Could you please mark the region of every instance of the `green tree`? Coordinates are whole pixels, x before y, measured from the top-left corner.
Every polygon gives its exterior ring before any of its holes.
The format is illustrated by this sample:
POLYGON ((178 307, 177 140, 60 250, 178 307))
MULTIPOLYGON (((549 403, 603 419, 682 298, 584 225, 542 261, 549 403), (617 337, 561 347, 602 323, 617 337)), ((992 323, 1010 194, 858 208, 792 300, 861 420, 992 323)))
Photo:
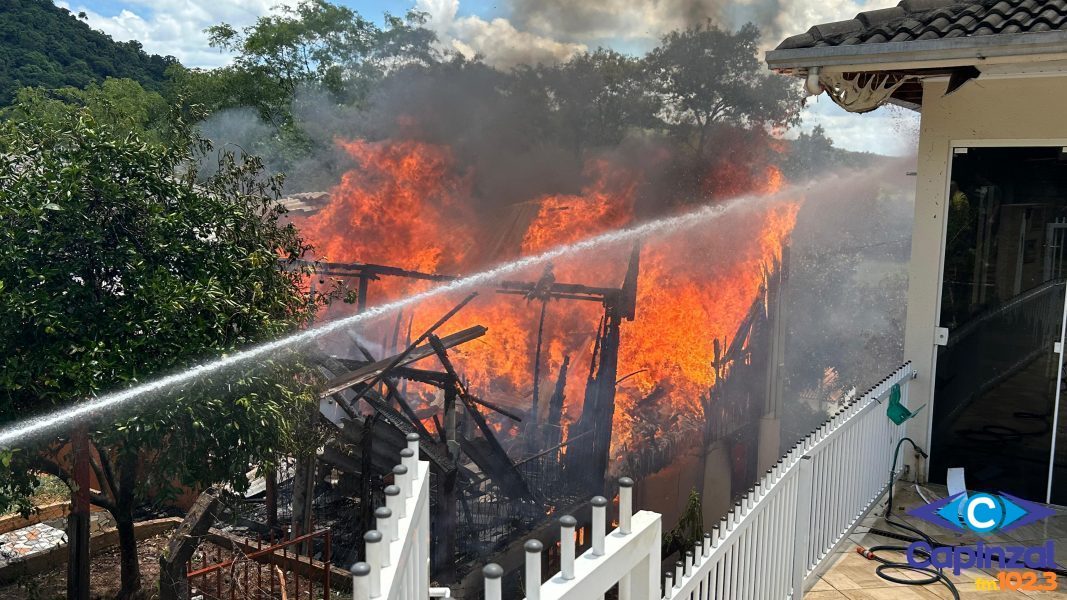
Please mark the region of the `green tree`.
POLYGON ((547 90, 551 107, 558 116, 563 134, 580 160, 584 149, 619 144, 629 127, 650 126, 658 109, 656 98, 648 92, 641 61, 617 52, 601 48, 591 53, 583 53, 558 66, 544 68, 543 85, 547 90))
MULTIPOLYGON (((0 332, 0 423, 74 405, 109 390, 284 334, 306 322, 314 308, 303 292, 304 273, 277 269, 278 258, 292 261, 309 250, 292 225, 280 222, 283 210, 276 201, 280 181, 264 175, 257 159, 222 154, 216 176, 195 182, 194 162, 206 148, 178 123, 168 139, 186 141, 180 144, 149 144, 80 108, 63 118, 0 123, 0 332)), ((133 597, 141 586, 133 527, 134 511, 150 498, 166 497, 177 485, 198 488, 220 482, 244 490, 250 465, 267 465, 310 439, 306 431, 292 430, 314 401, 312 378, 299 364, 276 357, 255 367, 162 394, 130 414, 102 415, 86 422, 92 447, 91 467, 102 489, 92 492, 92 502, 109 510, 118 525, 121 554, 121 598, 133 597)), ((70 464, 63 449, 69 437, 61 431, 56 438, 35 441, 0 453, 0 503, 23 502, 41 471, 70 481, 70 464)))
POLYGON ((792 178, 807 177, 813 176, 832 166, 835 160, 837 151, 833 146, 833 140, 827 136, 823 125, 816 125, 810 134, 806 132, 801 132, 796 140, 791 143, 788 154, 783 165, 784 174, 792 178))
POLYGON ((174 58, 145 54, 139 42, 116 42, 103 33, 94 30, 67 9, 57 6, 50 0, 6 0, 0 9, 0 106, 11 103, 18 88, 38 86, 53 88, 68 86, 83 88, 91 82, 99 82, 109 77, 134 79, 150 90, 162 89, 166 67, 177 62, 174 58))
POLYGON ((421 27, 426 15, 413 10, 404 19, 385 14, 386 28, 381 28, 349 8, 329 3, 325 0, 303 0, 294 7, 282 7, 280 14, 260 17, 255 24, 238 30, 225 22, 207 29, 211 45, 235 53, 234 66, 213 73, 214 87, 231 90, 252 87, 256 102, 240 104, 257 107, 268 122, 280 125, 290 119, 289 104, 299 86, 308 85, 327 90, 339 101, 346 103, 361 101, 372 86, 389 69, 414 62, 430 62, 437 59, 432 46, 435 39, 430 31, 421 27))
POLYGON ((662 541, 662 556, 667 557, 678 552, 680 561, 685 559, 685 552, 693 548, 695 544, 703 539, 704 530, 703 525, 703 512, 701 496, 694 487, 690 492, 685 506, 677 524, 673 529, 665 534, 662 541))
POLYGON ((654 91, 662 97, 664 105, 660 115, 667 127, 691 146, 697 157, 703 157, 714 128, 721 124, 745 127, 784 127, 798 123, 803 100, 799 87, 791 78, 767 74, 758 56, 760 32, 753 24, 747 24, 736 32, 724 31, 710 24, 671 32, 664 37, 661 44, 645 58, 654 91))
POLYGON ((123 135, 131 132, 148 141, 160 142, 168 129, 169 109, 167 102, 160 93, 146 90, 134 80, 107 78, 102 84, 90 83, 84 90, 69 86, 56 89, 48 89, 41 87, 26 87, 17 91, 15 105, 0 111, 4 118, 18 122, 48 122, 58 127, 67 122, 82 109, 87 109, 97 122, 106 124, 123 135))

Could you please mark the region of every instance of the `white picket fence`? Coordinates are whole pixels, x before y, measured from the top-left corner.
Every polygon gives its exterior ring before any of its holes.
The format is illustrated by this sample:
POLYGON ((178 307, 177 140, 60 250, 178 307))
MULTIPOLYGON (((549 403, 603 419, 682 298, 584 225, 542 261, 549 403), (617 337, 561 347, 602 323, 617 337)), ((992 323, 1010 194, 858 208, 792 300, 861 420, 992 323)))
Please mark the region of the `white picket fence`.
POLYGON ((386 505, 375 510, 376 529, 365 533, 366 561, 357 563, 352 567, 354 600, 426 600, 432 593, 436 597, 448 597, 448 590, 431 590, 429 583, 430 531, 429 462, 419 460, 419 435, 412 433, 407 436, 407 446, 400 454, 401 462, 393 468, 394 484, 385 488, 386 505))
MULTIPOLYGON (((620 480, 620 527, 605 537, 604 498, 593 498, 592 548, 573 561, 574 519, 561 517, 562 570, 546 582, 540 583, 540 541, 526 542, 526 600, 587 600, 600 597, 618 583, 620 600, 801 599, 807 578, 886 490, 893 452, 904 431, 887 418, 885 398, 896 384, 901 386, 902 400, 906 406, 908 385, 916 375, 909 362, 838 413, 784 455, 731 511, 661 580, 658 569, 646 567, 659 564, 661 523, 658 514, 642 512, 631 517, 630 480, 620 480)), ((492 565, 485 567, 485 600, 503 600, 499 567, 492 565)))
MULTIPOLYGON (((617 584, 620 600, 801 599, 807 578, 886 490, 894 450, 904 431, 886 417, 886 395, 898 384, 906 406, 909 384, 916 374, 909 362, 843 409, 785 454, 735 506, 665 577, 661 577, 661 516, 653 512, 632 512, 632 480, 619 479, 619 525, 606 533, 608 499, 601 497, 592 498, 591 547, 580 556, 575 557, 575 518, 560 517, 561 570, 542 583, 541 541, 526 541, 525 592, 526 600, 588 600, 600 598, 617 584)), ((417 436, 412 435, 395 472, 400 490, 387 488, 387 506, 378 510, 378 530, 366 533, 367 561, 353 565, 355 600, 447 598, 448 590, 429 588, 429 534, 428 463, 417 461, 417 436)), ((504 600, 501 567, 490 563, 483 570, 486 600, 504 600)))

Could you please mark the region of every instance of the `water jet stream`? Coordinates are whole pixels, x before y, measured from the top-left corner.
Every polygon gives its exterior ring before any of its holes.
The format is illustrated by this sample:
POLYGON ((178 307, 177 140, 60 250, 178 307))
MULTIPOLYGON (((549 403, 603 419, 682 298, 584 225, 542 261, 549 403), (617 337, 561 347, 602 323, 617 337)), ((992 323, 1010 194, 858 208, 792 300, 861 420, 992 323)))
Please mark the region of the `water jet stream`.
POLYGON ((771 202, 785 198, 794 198, 811 183, 801 186, 794 186, 770 195, 746 195, 712 206, 706 206, 690 212, 599 235, 567 245, 557 247, 534 256, 524 257, 395 301, 368 308, 364 312, 319 325, 289 336, 246 349, 127 389, 109 393, 76 405, 17 422, 0 430, 0 449, 11 448, 56 429, 96 415, 101 412, 113 410, 158 392, 194 381, 198 378, 283 350, 311 342, 320 337, 373 319, 430 298, 471 287, 495 283, 502 277, 570 255, 607 245, 637 240, 654 234, 679 232, 708 222, 727 212, 754 202, 771 202))

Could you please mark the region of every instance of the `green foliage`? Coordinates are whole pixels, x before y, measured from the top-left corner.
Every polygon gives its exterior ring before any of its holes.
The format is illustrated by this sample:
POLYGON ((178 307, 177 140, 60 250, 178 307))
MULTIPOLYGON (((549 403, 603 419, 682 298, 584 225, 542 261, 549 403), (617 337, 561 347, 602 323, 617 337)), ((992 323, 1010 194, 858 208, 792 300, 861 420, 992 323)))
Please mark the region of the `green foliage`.
POLYGON ((240 106, 255 107, 264 119, 276 125, 281 125, 291 120, 290 107, 292 96, 303 85, 328 91, 336 101, 349 103, 362 101, 371 86, 390 69, 404 64, 433 62, 437 56, 432 47, 435 38, 431 31, 421 27, 426 16, 413 10, 404 19, 386 14, 386 28, 381 28, 349 8, 320 0, 303 0, 295 7, 282 6, 279 14, 261 17, 252 25, 239 30, 225 22, 207 29, 211 46, 234 52, 234 66, 210 72, 191 71, 181 74, 185 84, 198 90, 212 109, 240 106))
POLYGON ((108 77, 134 79, 152 91, 161 89, 166 68, 176 60, 172 58, 145 54, 139 42, 116 42, 106 35, 92 29, 67 10, 56 6, 51 0, 5 0, 0 13, 0 106, 11 103, 19 87, 58 88, 68 86, 83 88, 93 82, 99 82, 108 77))
POLYGON ((816 124, 811 133, 801 132, 796 140, 790 142, 782 166, 783 173, 792 180, 799 180, 814 177, 831 169, 866 167, 873 163, 877 156, 867 153, 845 151, 833 145, 833 140, 826 135, 825 127, 816 124))
POLYGON ((684 553, 693 548, 696 543, 703 540, 704 529, 703 524, 703 512, 701 496, 695 489, 691 489, 686 505, 677 525, 663 536, 662 549, 662 556, 668 557, 675 553, 681 553, 684 561, 684 553))
POLYGON ((643 61, 614 51, 601 48, 591 53, 583 53, 558 66, 540 67, 543 83, 559 123, 561 134, 579 157, 585 147, 601 147, 618 144, 629 129, 654 125, 653 115, 658 111, 658 99, 648 91, 643 61))
POLYGON ((209 29, 212 44, 236 54, 233 66, 207 71, 171 68, 171 90, 205 103, 210 113, 239 108, 255 110, 265 130, 246 125, 246 116, 229 112, 219 118, 217 136, 246 136, 235 142, 303 181, 335 181, 339 173, 309 174, 308 170, 327 169, 334 136, 381 138, 397 123, 412 123, 426 139, 450 143, 459 155, 483 156, 487 146, 506 147, 516 155, 570 152, 581 165, 588 151, 618 146, 627 137, 672 137, 668 144, 690 147, 694 152, 678 153, 678 197, 696 197, 709 168, 710 149, 722 147, 721 133, 739 129, 770 142, 770 130, 796 123, 803 102, 799 87, 789 78, 768 74, 758 56, 759 32, 752 24, 732 33, 709 26, 674 32, 646 57, 636 57, 605 49, 579 54, 559 65, 520 66, 507 72, 489 67, 479 59, 433 50, 434 35, 421 26, 426 15, 412 13, 403 18, 389 16, 381 29, 352 10, 320 0, 303 0, 300 4, 240 30, 224 23, 209 29), (345 130, 321 125, 328 118, 345 130))
MULTIPOLYGON (((152 144, 93 115, 89 109, 78 109, 0 125, 0 281, 4 296, 0 312, 0 424, 52 409, 74 406, 104 392, 289 333, 309 320, 314 307, 303 292, 304 272, 277 269, 278 259, 295 260, 309 250, 292 226, 279 220, 285 210, 276 202, 281 181, 263 174, 259 160, 221 153, 215 176, 196 182, 194 164, 209 147, 189 134, 178 118, 166 144, 152 144)), ((133 511, 150 493, 165 497, 177 482, 194 488, 222 482, 243 490, 249 465, 267 464, 313 439, 296 425, 315 400, 312 376, 298 363, 277 355, 244 370, 204 378, 196 384, 157 396, 126 414, 109 414, 106 423, 84 422, 96 451, 92 466, 103 486, 92 502, 109 509, 120 525, 131 524, 133 511)), ((0 501, 10 505, 34 491, 37 470, 68 479, 69 467, 55 451, 70 433, 58 430, 54 439, 30 443, 0 457, 0 501)), ((124 560, 124 589, 138 578, 127 579, 124 560)))
POLYGON ((68 87, 50 90, 42 87, 26 87, 17 91, 15 105, 2 110, 0 114, 6 119, 21 123, 30 121, 45 122, 58 127, 68 122, 82 109, 87 110, 98 123, 105 123, 113 130, 126 134, 131 132, 148 141, 159 142, 167 129, 170 110, 167 102, 160 93, 146 90, 134 80, 108 78, 101 84, 91 83, 84 89, 68 87))
POLYGON ((799 122, 799 110, 802 105, 795 80, 783 76, 766 74, 758 56, 760 32, 753 24, 747 24, 736 32, 724 31, 710 24, 667 33, 660 45, 647 56, 647 66, 655 90, 664 99, 663 120, 673 131, 691 144, 698 156, 702 156, 707 145, 709 133, 716 124, 724 123, 744 127, 785 127, 799 122))

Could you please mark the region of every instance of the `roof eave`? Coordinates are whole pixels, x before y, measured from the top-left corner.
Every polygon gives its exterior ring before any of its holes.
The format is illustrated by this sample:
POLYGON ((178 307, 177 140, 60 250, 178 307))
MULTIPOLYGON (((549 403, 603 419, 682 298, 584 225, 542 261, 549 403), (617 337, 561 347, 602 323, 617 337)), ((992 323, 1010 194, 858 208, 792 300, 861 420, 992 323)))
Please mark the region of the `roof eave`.
POLYGON ((766 62, 771 69, 778 71, 791 71, 816 67, 863 67, 870 70, 900 69, 906 66, 925 68, 935 63, 939 66, 954 65, 958 66, 987 64, 990 60, 1017 57, 1035 57, 1041 55, 1067 55, 1067 31, 1057 31, 988 35, 937 39, 834 46, 769 51, 766 55, 766 62))

